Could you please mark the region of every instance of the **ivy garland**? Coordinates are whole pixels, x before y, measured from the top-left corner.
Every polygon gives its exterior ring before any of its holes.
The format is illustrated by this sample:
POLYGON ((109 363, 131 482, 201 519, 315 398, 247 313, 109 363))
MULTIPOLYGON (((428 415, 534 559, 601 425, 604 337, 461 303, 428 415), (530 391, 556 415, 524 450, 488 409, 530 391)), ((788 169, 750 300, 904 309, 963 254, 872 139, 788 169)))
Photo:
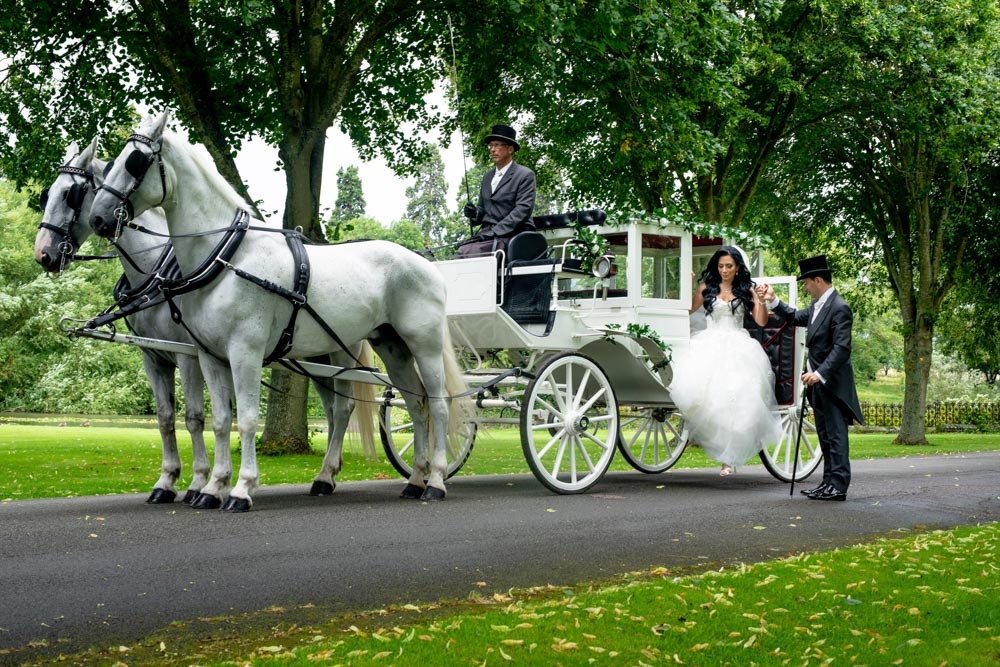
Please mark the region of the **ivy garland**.
MULTIPOLYGON (((625 326, 624 333, 633 338, 645 337, 651 341, 665 353, 665 358, 659 363, 653 364, 652 370, 656 371, 669 365, 672 359, 671 347, 661 339, 658 333, 647 324, 630 323, 625 326)), ((605 328, 612 331, 622 331, 621 325, 617 323, 610 323, 605 325, 605 328)), ((611 342, 615 342, 611 334, 605 334, 603 339, 611 342)))
POLYGON ((574 220, 568 224, 575 232, 574 239, 579 243, 574 253, 581 261, 582 266, 588 271, 591 264, 598 258, 610 253, 610 245, 606 238, 598 234, 593 228, 585 226, 574 220))

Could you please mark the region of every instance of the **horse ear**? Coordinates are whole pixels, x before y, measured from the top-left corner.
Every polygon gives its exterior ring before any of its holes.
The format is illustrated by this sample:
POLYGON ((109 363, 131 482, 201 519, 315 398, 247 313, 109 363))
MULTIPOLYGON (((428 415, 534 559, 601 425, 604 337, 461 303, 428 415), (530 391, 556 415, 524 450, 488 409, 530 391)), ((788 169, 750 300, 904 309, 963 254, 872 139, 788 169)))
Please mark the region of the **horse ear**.
POLYGON ((68 164, 73 158, 79 154, 78 146, 76 142, 71 142, 67 148, 63 160, 62 164, 68 164))
POLYGON ((88 165, 91 162, 96 154, 98 143, 98 137, 95 136, 88 146, 84 150, 80 155, 86 162, 88 165))
POLYGON ((163 136, 163 134, 169 120, 170 115, 169 110, 165 110, 154 122, 152 126, 151 131, 147 136, 151 139, 158 139, 163 136))

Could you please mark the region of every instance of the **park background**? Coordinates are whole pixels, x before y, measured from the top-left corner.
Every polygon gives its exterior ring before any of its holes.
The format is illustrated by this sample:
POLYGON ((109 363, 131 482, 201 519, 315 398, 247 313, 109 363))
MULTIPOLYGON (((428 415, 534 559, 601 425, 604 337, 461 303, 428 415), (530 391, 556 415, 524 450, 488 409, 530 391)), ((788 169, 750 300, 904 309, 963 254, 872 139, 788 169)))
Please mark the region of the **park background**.
MULTIPOLYGON (((796 258, 825 252, 837 270, 836 281, 856 312, 855 360, 864 398, 903 405, 899 423, 879 446, 931 444, 937 453, 954 437, 979 445, 994 437, 982 412, 958 425, 972 434, 944 434, 924 416, 934 401, 996 402, 1000 319, 998 187, 1000 180, 1000 11, 995 0, 939 0, 923 3, 871 0, 693 2, 605 0, 420 0, 306 1, 73 3, 5 1, 0 20, 0 261, 0 407, 4 420, 39 412, 59 415, 43 426, 0 425, 0 429, 43 429, 49 438, 73 431, 82 451, 101 435, 92 415, 148 415, 152 406, 134 349, 67 339, 54 325, 62 315, 89 317, 104 306, 118 271, 109 264, 79 264, 55 281, 41 275, 31 256, 39 191, 52 180, 68 143, 100 138, 103 158, 116 154, 139 115, 170 108, 191 139, 202 144, 229 181, 285 227, 302 227, 313 239, 385 235, 412 247, 444 245, 467 231, 457 213, 467 184, 442 179, 440 149, 427 143, 461 138, 473 186, 486 165, 478 141, 494 122, 515 124, 524 148, 517 157, 539 175, 541 212, 600 206, 613 215, 651 215, 691 227, 704 224, 768 238, 767 272, 794 275, 796 258), (338 174, 322 173, 338 132, 348 136, 362 161, 380 157, 403 178, 413 178, 405 215, 391 221, 370 219, 357 193, 367 191, 353 162, 335 162, 338 174), (245 146, 259 141, 278 152, 273 179, 286 182, 284 204, 273 204, 237 160, 245 146)), ((924 643, 925 657, 906 664, 940 664, 942 655, 968 652, 970 665, 996 655, 994 642, 963 621, 968 610, 982 627, 996 627, 994 598, 953 600, 954 580, 934 579, 930 589, 943 592, 929 627, 945 637, 924 643)), ((968 575, 985 584, 996 554, 971 555, 965 538, 933 537, 948 547, 940 557, 919 541, 885 548, 894 561, 857 577, 871 579, 900 570, 901 629, 916 625, 910 575, 955 572, 955 562, 975 562, 968 575)), ((32 462, 33 442, 21 435, 7 453, 26 469, 4 477, 35 485, 53 456, 32 462)), ((885 639, 892 658, 915 637, 834 622, 860 634, 836 643, 868 647, 885 639)), ((123 467, 114 454, 81 462, 97 479, 123 467)), ((821 663, 823 647, 814 638, 798 653, 821 663)), ((975 532, 970 544, 988 549, 997 542, 990 532, 975 532)), ((305 409, 300 420, 280 426, 309 438, 305 409)), ((764 569, 745 583, 749 598, 769 576, 764 569)), ((144 447, 156 460, 155 432, 147 428, 144 447)), ((876 562, 862 553, 844 553, 850 563, 876 562)), ((158 664, 159 644, 150 643, 147 664, 158 664)), ((808 556, 792 567, 813 575, 808 556)), ((293 457, 277 457, 265 466, 270 472, 293 457)), ((842 592, 852 582, 827 580, 842 592)), ((147 489, 143 480, 123 489, 147 489)))
MULTIPOLYGON (((524 148, 517 158, 538 172, 540 191, 536 214, 598 206, 619 219, 642 216, 766 245, 766 274, 794 274, 796 258, 825 252, 836 270, 836 282, 856 312, 854 363, 865 398, 901 406, 890 424, 900 444, 927 444, 927 428, 990 429, 996 422, 990 407, 961 408, 948 425, 927 414, 935 403, 961 401, 975 407, 995 402, 1000 361, 997 255, 1000 112, 996 109, 999 13, 995 2, 936 2, 920 8, 890 2, 740 3, 730 6, 675 3, 497 1, 473 8, 456 1, 362 3, 351 13, 335 13, 333 3, 307 2, 295 13, 280 2, 166 7, 154 2, 69 9, 57 1, 10 7, 0 29, 0 122, 9 140, 0 149, 0 208, 5 232, 0 249, 0 412, 148 415, 153 407, 134 349, 66 339, 54 325, 61 316, 88 318, 104 307, 118 271, 112 264, 75 266, 54 282, 41 274, 30 257, 39 190, 50 181, 68 143, 99 137, 104 155, 112 155, 141 114, 169 107, 192 139, 202 143, 223 174, 268 218, 320 240, 387 238, 414 249, 451 245, 469 232, 458 212, 487 166, 480 139, 496 121, 517 125, 524 148), (326 158, 356 156, 364 166, 379 160, 405 180, 405 213, 391 221, 368 216, 368 196, 382 204, 384 187, 364 184, 359 166, 326 158), (486 55, 499 38, 507 54, 500 69, 486 55), (456 184, 456 138, 464 169, 456 184)), ((308 438, 307 416, 318 411, 288 404, 285 390, 269 401, 264 439, 308 438)), ((270 381, 281 390, 298 381, 275 375, 270 381)))

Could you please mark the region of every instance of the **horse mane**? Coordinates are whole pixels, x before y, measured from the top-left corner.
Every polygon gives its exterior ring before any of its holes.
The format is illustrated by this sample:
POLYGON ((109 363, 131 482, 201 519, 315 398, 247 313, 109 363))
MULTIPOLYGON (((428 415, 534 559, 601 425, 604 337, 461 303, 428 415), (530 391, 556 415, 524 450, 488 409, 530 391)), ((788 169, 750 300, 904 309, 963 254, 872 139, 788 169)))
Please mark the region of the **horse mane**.
POLYGON ((239 208, 247 211, 255 219, 256 214, 246 201, 220 173, 204 147, 196 146, 183 138, 169 128, 164 128, 162 139, 162 150, 166 153, 172 153, 186 157, 205 180, 225 201, 233 209, 239 208))

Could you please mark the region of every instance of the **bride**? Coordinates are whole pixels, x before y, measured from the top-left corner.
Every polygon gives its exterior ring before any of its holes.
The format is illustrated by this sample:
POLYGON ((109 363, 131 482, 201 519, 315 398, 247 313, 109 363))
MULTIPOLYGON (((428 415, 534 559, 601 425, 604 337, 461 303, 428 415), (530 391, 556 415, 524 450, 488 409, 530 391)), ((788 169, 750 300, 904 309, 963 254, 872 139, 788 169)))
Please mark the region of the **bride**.
POLYGON ((722 463, 721 476, 734 474, 736 464, 742 464, 762 449, 765 444, 780 441, 781 427, 774 394, 774 376, 769 359, 760 344, 744 329, 744 319, 751 319, 762 328, 768 321, 767 307, 755 294, 748 266, 741 250, 733 246, 724 246, 712 256, 700 277, 701 283, 693 298, 691 314, 705 317, 705 328, 692 334, 688 349, 676 351, 673 361, 673 380, 669 388, 672 399, 684 417, 691 439, 699 444, 709 457, 722 463))

